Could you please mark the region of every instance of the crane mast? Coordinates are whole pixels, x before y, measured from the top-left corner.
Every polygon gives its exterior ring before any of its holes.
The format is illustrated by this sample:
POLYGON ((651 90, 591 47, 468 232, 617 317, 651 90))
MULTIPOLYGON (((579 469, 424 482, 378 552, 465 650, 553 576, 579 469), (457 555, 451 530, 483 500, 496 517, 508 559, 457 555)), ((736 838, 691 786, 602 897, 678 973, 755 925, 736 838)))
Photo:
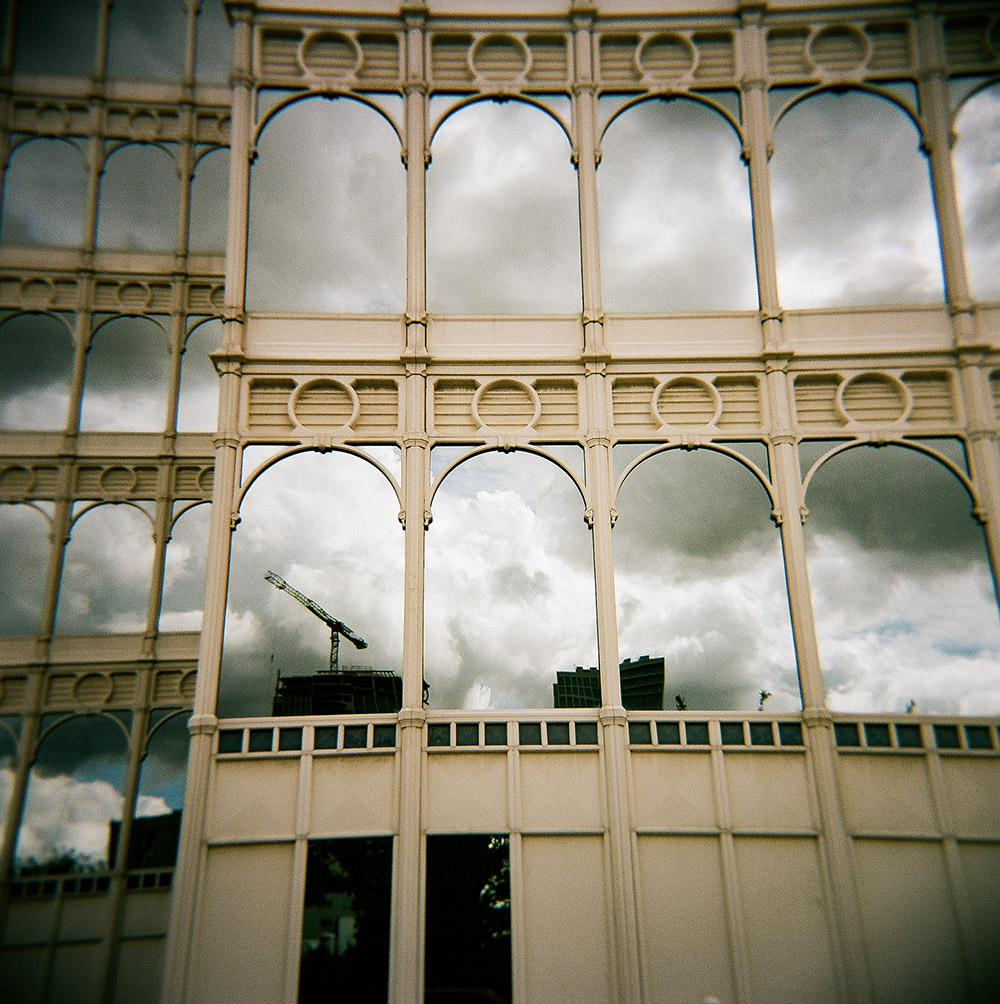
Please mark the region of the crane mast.
POLYGON ((359 650, 367 647, 367 642, 341 621, 333 617, 314 601, 290 585, 280 576, 269 570, 263 578, 280 590, 285 591, 328 626, 331 632, 331 646, 328 673, 339 673, 339 640, 341 635, 352 643, 359 650))

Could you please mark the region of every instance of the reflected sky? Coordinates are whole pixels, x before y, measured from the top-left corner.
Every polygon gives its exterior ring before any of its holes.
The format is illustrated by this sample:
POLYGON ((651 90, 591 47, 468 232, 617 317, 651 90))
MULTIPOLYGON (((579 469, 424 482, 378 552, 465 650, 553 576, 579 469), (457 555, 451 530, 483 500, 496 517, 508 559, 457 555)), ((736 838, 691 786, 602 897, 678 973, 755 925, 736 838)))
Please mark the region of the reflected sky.
MULTIPOLYGON (((61 633, 86 633, 93 632, 130 633, 144 631, 153 555, 152 524, 147 515, 134 504, 101 505, 82 513, 73 525, 71 537, 67 546, 58 606, 56 630, 61 633), (129 555, 127 563, 121 560, 122 555, 129 555)), ((86 503, 76 503, 76 512, 82 512, 86 503)))
POLYGON ((431 686, 430 703, 437 708, 552 707, 555 672, 596 664, 596 619, 591 536, 583 520, 584 502, 566 474, 546 459, 528 453, 487 453, 463 462, 446 477, 433 500, 433 521, 426 535, 425 637, 425 676, 431 686))
POLYGON ((761 690, 769 691, 768 711, 794 710, 800 706, 779 535, 770 518, 771 504, 760 482, 738 462, 709 450, 690 452, 674 450, 648 458, 630 473, 618 494, 619 517, 614 530, 616 595, 618 607, 619 650, 622 658, 644 654, 666 657, 666 701, 672 708, 674 695, 680 693, 689 708, 756 710, 761 690))
POLYGON ((957 190, 964 232, 967 262, 973 295, 980 299, 1000 301, 1000 86, 995 85, 976 94, 962 107, 955 124, 958 140, 953 150, 957 190))
POLYGON ((734 130, 720 115, 692 101, 653 101, 628 109, 611 123, 601 141, 602 158, 597 174, 600 222, 603 307, 614 312, 667 312, 756 309, 757 301, 747 172, 740 159, 740 142, 734 130))
POLYGON ((582 302, 577 184, 568 137, 547 113, 517 100, 501 104, 485 101, 462 108, 445 120, 432 139, 432 161, 427 172, 427 304, 431 312, 465 314, 540 314, 580 312, 582 302))
MULTIPOLYGON (((205 582, 208 535, 211 510, 209 504, 201 504, 184 510, 173 525, 165 556, 164 585, 160 619, 160 631, 200 631, 202 620, 202 606, 205 582)), ((177 503, 176 508, 180 508, 187 503, 177 503)))
POLYGON ((105 163, 100 188, 97 240, 98 247, 131 250, 173 249, 177 243, 179 198, 179 180, 172 144, 169 152, 156 144, 127 144, 110 155, 105 163))
POLYGON ((71 330, 66 320, 46 315, 25 314, 12 317, 0 325, 0 429, 62 429, 66 422, 69 389, 74 366, 75 346, 71 330))
POLYGON ((401 667, 403 594, 403 534, 397 519, 400 503, 388 482, 372 464, 358 457, 336 452, 329 454, 305 453, 286 458, 263 473, 253 485, 241 508, 242 521, 234 535, 219 707, 220 715, 270 714, 276 675, 310 675, 328 668, 331 636, 326 625, 286 593, 263 580, 271 569, 365 639, 369 648, 360 652, 345 641, 341 646, 341 666, 365 665, 398 673, 401 667))
POLYGON ((39 510, 27 505, 0 504, 0 581, 9 585, 0 591, 0 633, 19 634, 33 634, 39 630, 49 556, 49 525, 39 510), (16 589, 8 586, 17 582, 16 589))
POLYGON ((806 497, 809 514, 805 527, 818 636, 829 707, 839 711, 904 711, 912 700, 917 711, 928 713, 996 714, 1000 709, 1000 621, 981 528, 970 516, 971 502, 963 487, 943 466, 924 455, 898 447, 851 449, 828 460, 813 476, 806 497))
POLYGON ((879 97, 850 91, 842 94, 822 93, 794 106, 775 127, 771 177, 779 292, 782 305, 793 308, 942 302, 943 295, 939 245, 926 157, 918 151, 919 136, 911 120, 900 109, 879 97))
POLYGON ((266 125, 258 144, 258 156, 251 169, 250 214, 247 274, 247 308, 254 311, 401 313, 405 303, 405 173, 400 160, 400 143, 391 126, 376 112, 354 100, 315 98, 297 102, 279 113, 266 125))

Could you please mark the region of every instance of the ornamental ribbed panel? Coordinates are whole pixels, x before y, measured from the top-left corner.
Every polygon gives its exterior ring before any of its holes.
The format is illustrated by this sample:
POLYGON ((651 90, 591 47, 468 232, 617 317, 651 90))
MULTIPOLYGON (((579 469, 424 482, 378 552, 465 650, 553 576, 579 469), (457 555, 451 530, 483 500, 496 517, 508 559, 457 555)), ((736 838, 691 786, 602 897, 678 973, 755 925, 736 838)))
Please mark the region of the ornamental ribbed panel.
POLYGON ((640 79, 636 66, 635 60, 639 39, 636 35, 604 35, 599 42, 599 71, 601 80, 605 83, 618 82, 633 82, 640 79))
POLYGON ((437 82, 468 82, 474 79, 468 64, 468 50, 472 41, 471 36, 466 34, 434 35, 431 42, 431 76, 437 82))
POLYGON ((438 432, 444 434, 476 430, 477 426, 473 420, 471 410, 473 397, 478 387, 476 381, 443 379, 436 382, 434 388, 434 406, 433 425, 438 432))
POLYGON ((818 425, 843 424, 836 412, 835 405, 836 393, 841 381, 840 376, 828 374, 807 374, 798 377, 795 382, 795 397, 797 420, 800 425, 818 425))
POLYGON ((526 79, 533 82, 564 82, 568 76, 568 63, 566 38, 558 35, 529 35, 526 39, 531 52, 532 64, 526 79))
POLYGON ((727 428, 747 426, 757 428, 761 422, 759 384, 754 376, 721 376, 715 379, 714 384, 722 399, 722 411, 717 423, 720 428, 727 428))
POLYGON ((519 382, 512 380, 500 380, 488 387, 479 398, 478 411, 481 422, 490 428, 504 430, 514 430, 523 428, 531 424, 534 418, 535 406, 534 401, 527 387, 519 382))
POLYGON ((362 63, 356 74, 360 80, 366 82, 396 82, 400 76, 400 49, 398 37, 387 33, 362 33, 357 36, 362 49, 362 63))
POLYGON ((252 381, 249 389, 248 428, 252 431, 275 430, 290 431, 294 428, 287 411, 288 398, 294 389, 294 382, 286 378, 257 378, 252 381))
POLYGON ((318 379, 302 390, 295 399, 294 412, 296 418, 303 427, 313 429, 335 429, 347 425, 353 416, 354 404, 349 392, 343 384, 330 379, 318 379))
POLYGON ((399 390, 396 381, 388 379, 358 379, 353 385, 360 402, 359 414, 352 427, 359 432, 380 432, 395 433, 398 428, 399 404, 399 390))
POLYGON ((301 76, 301 70, 298 60, 298 48, 302 37, 301 32, 294 30, 269 29, 263 32, 261 38, 260 61, 260 71, 263 76, 301 76))
POLYGON ((647 430, 654 427, 651 409, 652 397, 656 387, 656 381, 651 378, 641 377, 623 377, 615 380, 612 389, 612 407, 615 426, 618 430, 637 429, 647 430))
POLYGON ((576 430, 579 425, 579 401, 577 384, 571 380, 537 380, 534 386, 541 403, 541 413, 535 427, 539 429, 555 429, 576 430))
POLYGON ((694 379, 682 378, 667 385, 661 390, 657 400, 657 409, 662 419, 671 426, 695 428, 709 425, 715 416, 716 404, 710 390, 703 382, 694 379))
POLYGON ((769 67, 774 76, 794 76, 812 75, 813 68, 806 56, 806 45, 809 33, 806 29, 788 28, 768 31, 766 47, 769 67))
POLYGON ((909 419, 912 423, 953 424, 956 419, 953 385, 950 375, 945 372, 912 372, 904 374, 903 380, 912 394, 913 404, 909 419))

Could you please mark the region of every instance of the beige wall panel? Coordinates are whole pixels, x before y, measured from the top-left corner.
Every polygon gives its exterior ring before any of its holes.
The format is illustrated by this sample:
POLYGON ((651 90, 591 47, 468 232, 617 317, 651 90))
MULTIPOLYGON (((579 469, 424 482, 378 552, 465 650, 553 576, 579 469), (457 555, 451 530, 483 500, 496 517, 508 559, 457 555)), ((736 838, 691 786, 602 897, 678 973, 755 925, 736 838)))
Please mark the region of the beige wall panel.
POLYGON ((838 1002, 837 981, 831 951, 824 892, 819 862, 817 841, 809 838, 748 838, 735 839, 735 850, 746 941, 749 977, 754 999, 771 1004, 821 1004, 838 1002))
POLYGON ((521 841, 524 891, 525 1004, 607 1004, 610 1000, 610 943, 605 892, 605 864, 602 838, 597 836, 535 837, 527 836, 521 841))
POLYGON ((995 308, 979 308, 977 312, 978 332, 983 342, 996 347, 1000 346, 1000 309, 995 308))
POLYGON ((314 758, 313 769, 311 832, 314 836, 384 834, 393 832, 395 792, 393 756, 378 757, 344 757, 314 758))
POLYGON ((712 792, 713 788, 710 755, 706 753, 643 753, 631 756, 635 811, 635 825, 639 828, 662 828, 685 827, 714 828, 717 824, 712 792))
POLYGON ((934 833, 938 830, 924 757, 908 757, 852 754, 838 756, 837 765, 847 827, 851 832, 884 833, 934 833))
POLYGON ((995 759, 955 757, 942 757, 942 769, 956 833, 961 836, 981 836, 1000 837, 1000 763, 995 759))
POLYGON ((169 920, 170 902, 170 892, 165 890, 161 892, 147 892, 127 893, 125 898, 124 933, 126 937, 161 935, 166 932, 169 920))
POLYGON ((110 895, 105 895, 68 898, 63 901, 59 919, 58 938, 64 941, 93 937, 106 928, 109 921, 112 903, 110 895))
POLYGON ((247 354, 262 358, 321 359, 397 358, 405 342, 403 322, 399 317, 388 318, 363 316, 353 317, 281 317, 256 315, 247 319, 246 332, 247 354))
POLYGON ((730 753, 724 758, 733 826, 737 829, 766 830, 812 830, 814 826, 810 804, 808 775, 804 756, 743 753, 730 753))
MULTIPOLYGON (((32 902, 11 902, 7 912, 3 941, 3 945, 15 945, 49 940, 56 918, 56 904, 54 899, 42 899, 32 902)), ((93 899, 88 898, 88 903, 93 903, 93 899)))
POLYGON ((813 352, 873 352, 882 349, 914 349, 918 348, 947 350, 954 342, 949 316, 944 308, 932 307, 882 309, 832 309, 813 311, 785 311, 783 329, 790 343, 798 349, 813 352))
POLYGON ((289 843, 245 847, 217 847, 209 849, 200 911, 193 943, 189 1000, 198 1004, 222 1004, 227 1001, 242 1004, 272 1004, 282 1000, 287 927, 293 916, 290 894, 292 879, 293 845, 289 843))
POLYGON ((441 359, 464 358, 476 359, 573 357, 579 355, 584 344, 581 323, 578 317, 521 318, 507 319, 433 317, 428 322, 428 345, 430 353, 441 359))
POLYGON ((604 327, 605 340, 610 352, 623 357, 650 356, 661 357, 666 353, 672 357, 695 357, 757 354, 761 348, 760 321, 755 313, 730 315, 667 317, 655 318, 647 317, 607 316, 604 327))
POLYGON ((959 847, 965 877, 971 900, 978 938, 978 945, 990 989, 1000 999, 1000 926, 1000 845, 981 843, 961 843, 959 847))
POLYGON ((99 944, 65 945, 57 947, 53 954, 49 976, 49 986, 47 1000, 50 1004, 86 1004, 99 1001, 100 992, 100 976, 104 947, 99 944))
POLYGON ((298 769, 298 758, 294 759, 220 762, 216 766, 208 832, 213 839, 233 838, 246 839, 275 836, 293 836, 294 827, 298 769))
POLYGON ((162 973, 164 945, 162 938, 131 941, 121 943, 112 1001, 116 1004, 136 1004, 157 1001, 162 973))
POLYGON ((43 947, 30 949, 5 949, 0 955, 0 985, 3 989, 3 999, 6 1004, 40 1004, 43 983, 47 966, 47 952, 43 947))
POLYGON ((646 1004, 674 1004, 678 1001, 700 1002, 711 995, 725 1002, 735 998, 718 837, 639 835, 638 840, 638 882, 641 900, 640 941, 646 1004))
POLYGON ((427 796, 424 823, 429 832, 495 832, 508 830, 507 771, 507 759, 506 754, 478 754, 429 756, 427 760, 427 796))
POLYGON ((963 971, 958 933, 950 896, 941 846, 936 842, 857 840, 854 844, 854 858, 864 928, 876 999, 887 1004, 959 1004, 971 999, 963 971))
POLYGON ((535 756, 524 752, 519 757, 520 769, 522 826, 524 830, 559 830, 594 829, 602 827, 601 786, 599 775, 599 757, 593 753, 554 753, 550 751, 535 756))

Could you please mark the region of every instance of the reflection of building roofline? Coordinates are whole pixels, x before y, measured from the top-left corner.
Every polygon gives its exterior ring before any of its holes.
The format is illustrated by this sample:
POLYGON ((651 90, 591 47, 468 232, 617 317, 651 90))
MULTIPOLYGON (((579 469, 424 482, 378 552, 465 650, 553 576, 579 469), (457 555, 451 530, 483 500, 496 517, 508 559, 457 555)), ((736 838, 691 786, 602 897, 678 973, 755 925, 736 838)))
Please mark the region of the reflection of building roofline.
MULTIPOLYGON (((662 710, 665 690, 665 658, 643 655, 635 659, 626 658, 619 664, 619 672, 623 706, 628 710, 662 710)), ((557 671, 553 689, 554 708, 598 707, 602 704, 599 669, 579 666, 573 670, 557 671)))

